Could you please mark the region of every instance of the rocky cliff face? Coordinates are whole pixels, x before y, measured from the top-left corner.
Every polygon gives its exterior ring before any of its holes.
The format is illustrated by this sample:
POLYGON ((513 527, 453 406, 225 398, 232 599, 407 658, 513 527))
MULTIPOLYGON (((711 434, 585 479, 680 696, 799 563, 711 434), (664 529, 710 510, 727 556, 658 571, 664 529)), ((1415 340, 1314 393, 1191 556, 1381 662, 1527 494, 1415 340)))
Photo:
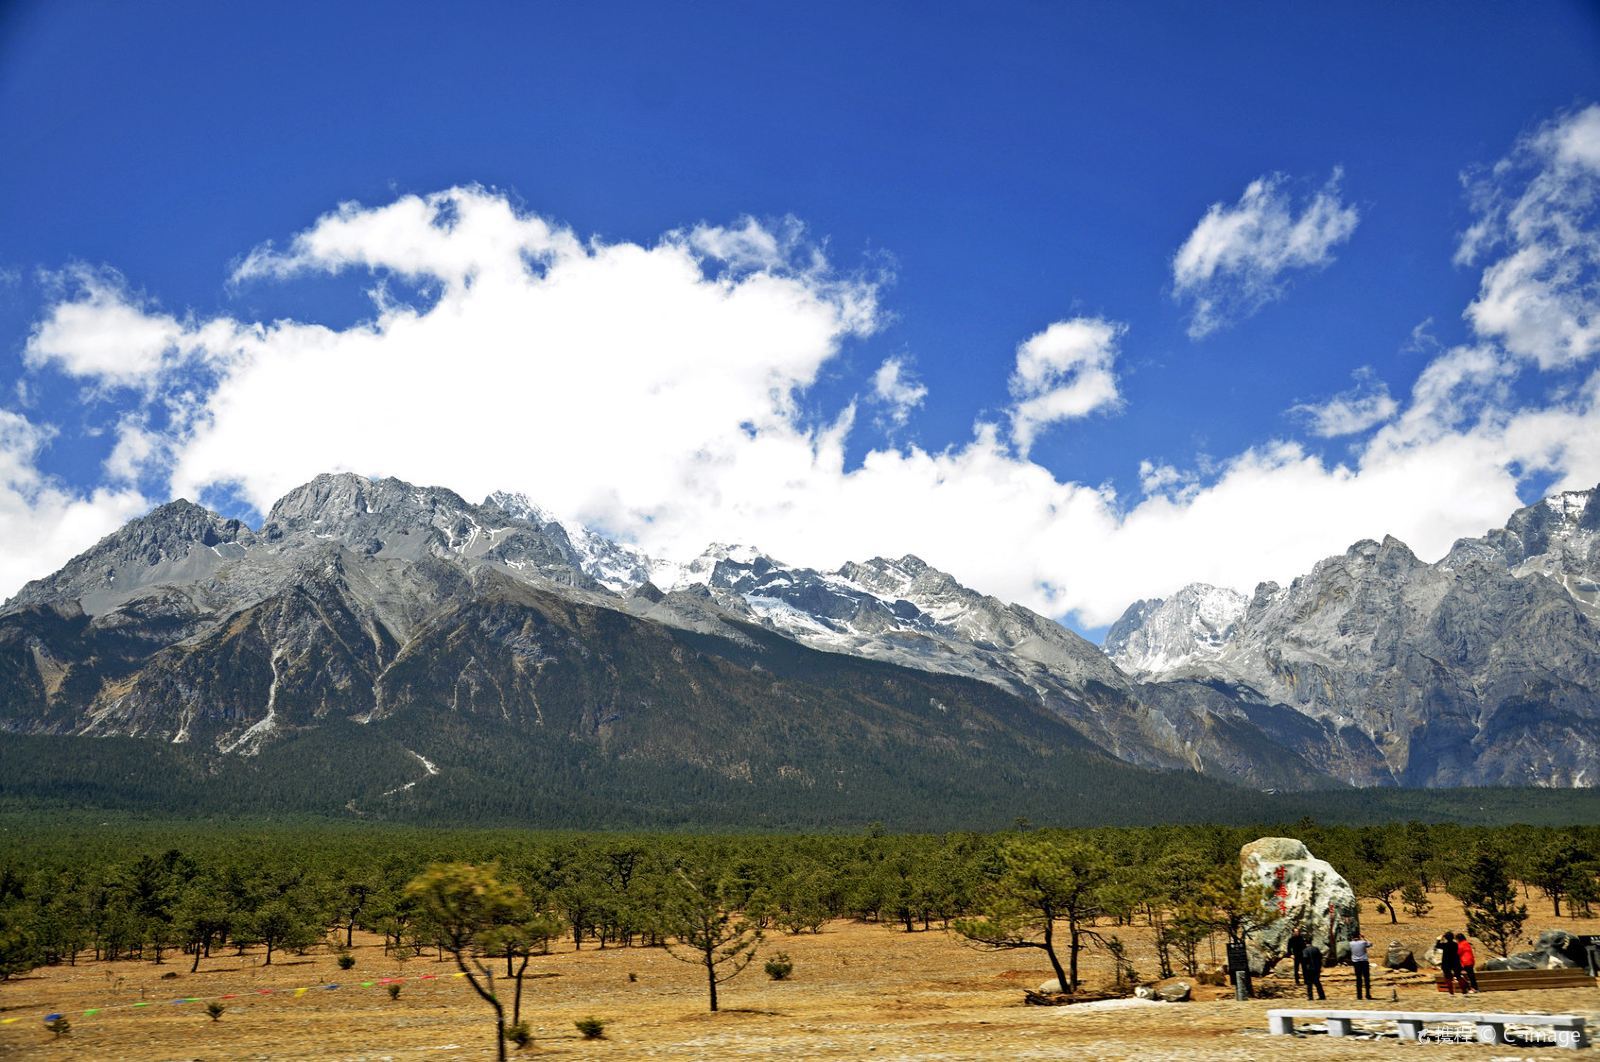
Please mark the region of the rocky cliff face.
POLYGON ((1390 775, 1411 785, 1513 784, 1591 785, 1600 779, 1600 630, 1596 602, 1600 576, 1600 490, 1558 495, 1517 512, 1503 529, 1457 544, 1438 564, 1423 563, 1398 539, 1360 542, 1284 587, 1263 583, 1226 635, 1196 654, 1186 625, 1152 623, 1160 611, 1136 604, 1122 620, 1115 654, 1134 653, 1150 677, 1234 683, 1308 717, 1357 730, 1371 739, 1390 775))
MULTIPOLYGON (((688 564, 666 564, 551 516, 520 496, 496 494, 477 506, 446 490, 339 474, 319 477, 277 502, 258 531, 181 501, 155 509, 0 608, 0 729, 28 732, 149 737, 241 756, 335 720, 369 722, 425 710, 531 728, 558 717, 565 733, 603 735, 615 710, 667 733, 683 720, 637 708, 666 699, 705 712, 732 710, 710 699, 761 689, 774 644, 800 646, 818 673, 857 659, 911 674, 978 682, 1015 711, 1054 719, 1057 738, 1141 766, 1193 770, 1265 787, 1490 782, 1586 784, 1600 772, 1595 621, 1598 513, 1590 491, 1520 511, 1503 531, 1457 546, 1443 562, 1428 566, 1395 540, 1360 543, 1285 588, 1263 585, 1250 600, 1216 587, 1192 587, 1164 601, 1138 603, 1113 630, 1109 656, 1048 618, 977 592, 914 556, 872 559, 825 572, 785 564, 750 547, 715 546, 688 564), (736 682, 682 673, 686 645, 705 645, 723 664, 758 676, 736 682)), ((799 724, 769 716, 771 742, 791 740, 799 724)), ((903 732, 895 740, 909 747, 924 737, 903 732)), ((893 727, 923 725, 902 712, 893 727)))
MULTIPOLYGON (((533 725, 551 712, 604 711, 601 686, 545 685, 593 647, 580 635, 547 642, 506 611, 515 587, 628 620, 620 629, 634 642, 659 628, 713 641, 760 670, 758 630, 834 656, 978 682, 1065 725, 1061 733, 1137 765, 1209 772, 1266 786, 1305 785, 1345 776, 1352 753, 1340 728, 1193 683, 1140 686, 1090 644, 1050 619, 976 592, 915 557, 876 558, 827 573, 785 565, 751 548, 716 546, 688 564, 665 564, 551 516, 521 496, 498 494, 475 506, 449 491, 345 475, 321 476, 278 501, 258 532, 184 502, 161 507, 95 546, 53 576, 28 585, 0 614, 0 726, 16 731, 148 737, 244 755, 333 719, 367 721, 424 705, 533 725)), ((659 660, 623 653, 609 684, 621 689, 642 680, 630 667, 667 682, 659 660)))
POLYGON ((1107 633, 1103 651, 1127 672, 1141 676, 1160 675, 1197 662, 1215 658, 1232 637, 1236 625, 1245 612, 1249 599, 1236 591, 1200 583, 1188 585, 1170 598, 1136 601, 1107 633))

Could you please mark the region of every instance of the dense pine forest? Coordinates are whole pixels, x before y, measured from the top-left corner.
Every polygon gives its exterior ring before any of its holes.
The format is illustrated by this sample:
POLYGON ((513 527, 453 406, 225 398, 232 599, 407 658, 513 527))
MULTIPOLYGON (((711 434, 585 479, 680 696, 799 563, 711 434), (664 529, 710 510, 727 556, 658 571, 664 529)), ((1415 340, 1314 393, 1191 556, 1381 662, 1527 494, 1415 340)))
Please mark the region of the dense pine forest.
POLYGON ((837 917, 882 922, 913 933, 987 917, 1018 901, 1015 873, 1024 858, 1046 858, 1089 883, 1079 913, 1104 936, 1120 924, 1158 919, 1188 926, 1189 937, 1238 929, 1238 847, 1265 832, 1297 835, 1348 878, 1361 895, 1392 905, 1426 899, 1428 891, 1443 889, 1459 897, 1484 871, 1522 884, 1525 902, 1584 916, 1600 896, 1600 827, 1471 826, 1413 823, 1355 827, 1299 823, 1249 827, 1187 826, 1061 830, 1018 828, 998 833, 890 834, 877 827, 831 835, 716 835, 438 830, 394 826, 299 824, 264 825, 174 824, 81 814, 42 819, 7 812, 0 827, 0 977, 89 955, 99 959, 202 965, 216 949, 257 947, 272 952, 345 944, 356 929, 382 934, 396 950, 424 951, 445 946, 444 928, 411 886, 433 866, 463 864, 486 868, 520 897, 518 915, 581 947, 654 946, 674 937, 682 882, 692 881, 721 907, 769 933, 805 933, 837 917))
MULTIPOLYGON (((269 816, 442 827, 535 825, 542 829, 829 831, 882 823, 895 831, 1000 830, 1023 818, 1042 826, 1070 827, 1315 821, 1356 825, 1401 821, 1553 825, 1600 821, 1600 792, 1590 788, 1344 789, 1304 792, 1264 792, 1194 774, 1143 770, 1076 747, 1059 749, 1048 775, 1006 774, 939 759, 895 759, 831 784, 771 784, 761 779, 636 760, 619 763, 578 744, 540 738, 481 722, 470 728, 420 718, 406 723, 413 742, 426 733, 434 776, 392 735, 379 742, 367 727, 332 724, 264 748, 258 756, 218 761, 189 746, 134 739, 0 734, 0 810, 46 815, 89 809, 183 820, 269 816)), ((865 746, 859 756, 883 754, 865 746)))

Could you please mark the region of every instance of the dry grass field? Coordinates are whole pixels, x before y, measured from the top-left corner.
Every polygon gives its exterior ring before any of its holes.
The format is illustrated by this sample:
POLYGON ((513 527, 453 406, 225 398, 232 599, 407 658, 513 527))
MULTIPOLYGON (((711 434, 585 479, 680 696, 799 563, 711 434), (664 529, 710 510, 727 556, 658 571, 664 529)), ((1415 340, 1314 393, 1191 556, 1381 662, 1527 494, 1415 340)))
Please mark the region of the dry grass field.
MULTIPOLYGON (((523 1007, 537 1038, 525 1057, 617 1059, 654 1058, 1090 1059, 1492 1059, 1565 1057, 1553 1048, 1516 1049, 1445 1043, 1400 1045, 1395 1039, 1267 1038, 1265 1011, 1295 1003, 1295 997, 1237 1003, 1221 988, 1202 988, 1193 1003, 1055 1007, 1023 1006, 1022 993, 1050 976, 1041 952, 984 953, 938 930, 908 934, 887 926, 840 923, 815 936, 770 935, 762 951, 787 951, 795 965, 793 981, 772 982, 757 963, 723 988, 721 1013, 708 1014, 701 972, 656 949, 561 949, 531 965, 523 1007), (605 1040, 584 1041, 572 1023, 589 1015, 608 1021, 605 1040)), ((185 957, 164 962, 79 963, 0 983, 0 1018, 20 1019, 0 1027, 0 1058, 69 1058, 135 1060, 312 1059, 492 1059, 492 1015, 448 965, 429 956, 401 962, 385 957, 377 938, 357 938, 355 968, 342 972, 326 948, 261 965, 261 954, 217 956, 191 975, 185 957), (57 1010, 73 1021, 71 1034, 54 1040, 40 1018, 57 1010), (173 1003, 179 998, 209 999, 232 994, 219 1022, 209 1020, 203 1002, 173 1003), (404 978, 401 996, 393 1001, 381 985, 359 986, 385 977, 404 978)), ((1404 1008, 1600 1013, 1600 992, 1594 989, 1490 994, 1471 998, 1439 995, 1421 974, 1395 979, 1380 971, 1374 977, 1381 1010, 1394 990, 1404 1008)), ((1395 938, 1422 952, 1444 928, 1461 928, 1460 910, 1448 896, 1436 894, 1434 914, 1395 926, 1369 908, 1363 922, 1378 948, 1395 938)), ((1156 968, 1147 930, 1120 930, 1142 972, 1156 968)), ((1550 919, 1548 903, 1535 897, 1527 929, 1594 927, 1595 923, 1550 919)), ((1325 977, 1331 1004, 1354 1002, 1348 972, 1336 968, 1325 977)), ((1090 984, 1110 979, 1110 966, 1093 952, 1086 962, 1090 984)), ((1266 981, 1286 989, 1287 975, 1266 981)))

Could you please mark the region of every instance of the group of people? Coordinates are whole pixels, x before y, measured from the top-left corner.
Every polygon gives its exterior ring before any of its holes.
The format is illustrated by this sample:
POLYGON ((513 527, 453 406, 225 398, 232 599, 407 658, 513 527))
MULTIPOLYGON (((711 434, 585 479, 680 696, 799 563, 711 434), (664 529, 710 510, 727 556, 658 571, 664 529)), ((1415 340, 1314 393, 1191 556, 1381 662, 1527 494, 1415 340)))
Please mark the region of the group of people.
POLYGON ((1448 990, 1453 996, 1458 986, 1464 994, 1478 991, 1478 984, 1475 972, 1475 956, 1472 946, 1465 933, 1457 935, 1447 930, 1436 943, 1436 949, 1441 953, 1440 968, 1448 990))
MULTIPOLYGON (((1448 991, 1453 995, 1458 987, 1464 993, 1478 991, 1474 951, 1466 935, 1447 931, 1435 944, 1441 955, 1440 966, 1448 991)), ((1325 959, 1322 949, 1308 939, 1297 926, 1288 940, 1288 952, 1292 959, 1295 985, 1304 984, 1308 1000, 1327 998, 1321 980, 1325 959)), ((1355 977, 1356 999, 1371 999, 1370 944, 1358 930, 1349 942, 1350 961, 1355 977)))
MULTIPOLYGON (((1308 1000, 1327 998, 1321 979, 1325 959, 1322 949, 1307 938, 1297 926, 1288 940, 1288 951, 1293 963, 1294 982, 1305 986, 1308 1000)), ((1356 976, 1356 993, 1358 999, 1371 999, 1369 943, 1358 931, 1349 943, 1351 964, 1356 976)))

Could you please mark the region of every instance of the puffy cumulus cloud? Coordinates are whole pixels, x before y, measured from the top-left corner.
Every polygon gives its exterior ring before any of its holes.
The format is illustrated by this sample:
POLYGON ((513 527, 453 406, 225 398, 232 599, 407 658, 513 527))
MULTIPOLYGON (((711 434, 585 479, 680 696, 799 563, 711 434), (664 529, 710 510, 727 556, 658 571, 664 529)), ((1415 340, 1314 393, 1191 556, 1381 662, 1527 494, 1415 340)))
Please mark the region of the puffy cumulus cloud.
POLYGON ((169 379, 182 367, 213 368, 236 348, 236 323, 221 319, 199 325, 156 310, 147 300, 130 291, 121 275, 111 270, 94 270, 79 266, 50 279, 66 293, 33 328, 23 348, 23 361, 30 369, 55 368, 69 376, 91 382, 95 387, 148 390, 169 379))
POLYGON ((1511 353, 1548 369, 1584 362, 1600 349, 1600 234, 1595 221, 1600 201, 1600 107, 1599 103, 1558 117, 1523 139, 1506 159, 1468 181, 1481 215, 1462 237, 1456 260, 1469 265, 1490 252, 1503 255, 1484 270, 1479 295, 1465 313, 1478 335, 1498 341, 1511 353))
POLYGON ((78 267, 64 272, 56 281, 71 288, 70 296, 56 303, 49 314, 34 327, 23 349, 24 363, 34 370, 51 364, 71 376, 94 379, 109 387, 143 386, 162 374, 185 329, 174 317, 149 310, 127 290, 120 275, 78 267))
MULTIPOLYGON (((1335 464, 1286 438, 1190 470, 1130 453, 1143 492, 1123 499, 1110 486, 1079 484, 1028 458, 1026 448, 1043 425, 1114 404, 1120 324, 1092 317, 1056 323, 1017 348, 1011 429, 980 421, 972 437, 937 450, 885 441, 851 463, 856 402, 820 417, 806 412, 805 390, 845 344, 880 324, 877 280, 839 273, 790 223, 676 230, 650 245, 583 240, 480 189, 460 189, 371 208, 343 206, 278 250, 259 248, 239 265, 239 280, 363 268, 406 276, 430 294, 423 306, 379 300, 372 319, 343 329, 302 321, 179 320, 165 357, 144 408, 120 424, 107 474, 147 486, 158 469, 169 495, 233 486, 260 508, 319 472, 340 469, 448 486, 470 497, 510 488, 666 558, 689 559, 711 541, 748 541, 787 561, 829 568, 849 559, 914 552, 981 590, 1092 626, 1110 623, 1132 599, 1164 595, 1195 579, 1248 590, 1260 579, 1286 580, 1362 538, 1395 534, 1429 559, 1501 522, 1518 503, 1519 476, 1533 473, 1573 489, 1600 481, 1600 373, 1563 381, 1522 405, 1512 384, 1538 362, 1508 349, 1496 331, 1439 351, 1363 445, 1335 464)), ((131 488, 95 507, 35 478, 9 492, 47 528, 107 513, 131 488)), ((863 403, 908 402, 921 386, 897 358, 863 381, 863 403)), ((1359 380, 1344 423, 1383 409, 1375 382, 1359 380)), ((8 560, 12 582, 49 570, 55 556, 8 560)), ((155 308, 123 297, 120 302, 170 336, 172 323, 155 308)), ((8 447, 29 470, 41 436, 8 447)))
MULTIPOLYGON (((160 397, 165 444, 137 419, 123 424, 107 470, 130 479, 165 455, 174 493, 195 496, 211 487, 230 484, 261 509, 319 471, 340 468, 442 483, 476 496, 507 485, 527 489, 552 508, 625 528, 706 503, 749 447, 778 464, 825 448, 834 425, 803 425, 794 400, 847 337, 871 333, 878 321, 877 279, 838 275, 794 223, 769 232, 750 220, 729 231, 709 226, 669 233, 653 246, 585 241, 481 188, 459 188, 370 208, 345 203, 280 249, 260 247, 239 262, 234 281, 358 269, 399 276, 434 290, 426 308, 380 299, 373 319, 340 330, 308 322, 179 321, 121 297, 102 301, 160 331, 164 348, 190 354, 144 368, 165 375, 160 397)), ((69 371, 92 375, 95 366, 78 361, 69 371)), ((52 320, 76 303, 53 308, 52 320)))
POLYGON ((1251 314, 1283 293, 1286 272, 1327 265, 1333 260, 1332 249, 1350 239, 1360 219, 1358 209, 1341 201, 1339 187, 1342 172, 1336 168, 1327 183, 1297 210, 1285 176, 1273 173, 1251 182, 1236 204, 1213 203, 1174 256, 1172 264, 1174 296, 1191 304, 1190 337, 1196 340, 1251 314))
POLYGON ((927 387, 917 379, 903 357, 891 357, 882 362, 872 378, 872 397, 885 407, 888 424, 895 428, 903 427, 912 411, 923 402, 927 395, 927 387))
POLYGON ((54 570, 70 558, 149 506, 136 491, 103 489, 84 494, 71 491, 40 472, 36 461, 55 433, 47 427, 36 425, 20 414, 0 408, 0 541, 6 544, 0 552, 0 597, 11 594, 27 581, 54 570))
POLYGON ((349 201, 294 238, 287 250, 279 251, 270 243, 254 249, 233 269, 234 283, 265 277, 284 277, 307 272, 335 272, 354 267, 388 271, 406 278, 435 280, 456 289, 481 276, 515 277, 559 258, 580 255, 583 250, 573 235, 535 215, 518 212, 507 199, 477 187, 455 188, 425 196, 409 195, 381 207, 371 208, 349 201))
POLYGON ((1329 438, 1361 433, 1390 419, 1398 411, 1399 405, 1390 395, 1386 384, 1378 378, 1370 367, 1363 367, 1354 374, 1355 386, 1322 402, 1297 404, 1289 411, 1306 421, 1311 432, 1319 437, 1329 438))
POLYGON ((1118 341, 1127 328, 1120 324, 1099 318, 1080 317, 1055 323, 1019 345, 1009 387, 1016 404, 1010 409, 1012 438, 1019 452, 1026 457, 1041 430, 1054 422, 1082 417, 1098 410, 1116 407, 1120 401, 1114 367, 1118 351, 1118 341))

